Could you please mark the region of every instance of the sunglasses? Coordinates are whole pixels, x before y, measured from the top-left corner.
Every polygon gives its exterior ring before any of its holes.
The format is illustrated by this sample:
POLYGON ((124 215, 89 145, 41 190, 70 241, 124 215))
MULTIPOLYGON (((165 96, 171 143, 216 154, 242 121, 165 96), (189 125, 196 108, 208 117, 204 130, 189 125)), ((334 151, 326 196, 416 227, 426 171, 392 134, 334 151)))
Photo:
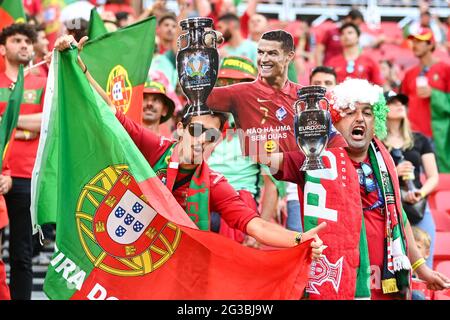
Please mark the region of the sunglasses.
POLYGON ((355 70, 355 61, 353 60, 349 60, 348 62, 347 60, 346 72, 349 73, 353 73, 355 70))
POLYGON ((359 180, 360 185, 364 186, 365 188, 366 193, 370 193, 376 190, 377 192, 378 197, 377 201, 369 207, 363 208, 364 212, 366 210, 373 210, 377 208, 384 206, 384 202, 381 191, 378 187, 377 183, 373 178, 369 177, 372 173, 373 175, 373 170, 368 164, 363 162, 360 169, 357 169, 359 180))
POLYGON ((208 142, 214 142, 218 140, 221 135, 220 131, 214 128, 208 128, 204 127, 202 123, 201 123, 193 122, 195 123, 190 123, 188 126, 188 130, 189 134, 193 137, 200 137, 204 132, 205 134, 205 141, 208 142))
POLYGON ((377 189, 376 183, 373 178, 368 177, 373 173, 373 169, 367 164, 363 162, 360 169, 357 169, 359 180, 360 185, 364 186, 367 193, 371 193, 377 189))

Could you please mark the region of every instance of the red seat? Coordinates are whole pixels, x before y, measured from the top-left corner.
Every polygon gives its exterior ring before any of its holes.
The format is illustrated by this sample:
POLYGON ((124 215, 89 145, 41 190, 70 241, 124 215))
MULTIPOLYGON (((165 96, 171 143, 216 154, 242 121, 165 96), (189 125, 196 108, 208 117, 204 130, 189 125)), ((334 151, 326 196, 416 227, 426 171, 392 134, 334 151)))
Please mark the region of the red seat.
POLYGON ((434 264, 432 265, 436 266, 441 262, 446 260, 450 260, 450 232, 436 232, 434 248, 434 264))
MULTIPOLYGON (((445 275, 450 278, 450 261, 441 261, 435 268, 435 270, 445 275)), ((446 290, 439 291, 435 291, 434 296, 434 300, 450 300, 450 289, 446 289, 446 290)))
POLYGON ((439 173, 439 181, 438 185, 435 189, 434 192, 442 191, 445 190, 449 191, 450 189, 450 174, 439 173))
POLYGON ((430 209, 435 223, 436 229, 436 231, 441 232, 450 232, 450 213, 446 211, 434 209, 430 209))
POLYGON ((435 202, 436 208, 437 210, 446 211, 450 209, 450 190, 442 190, 444 191, 440 191, 435 194, 435 202))

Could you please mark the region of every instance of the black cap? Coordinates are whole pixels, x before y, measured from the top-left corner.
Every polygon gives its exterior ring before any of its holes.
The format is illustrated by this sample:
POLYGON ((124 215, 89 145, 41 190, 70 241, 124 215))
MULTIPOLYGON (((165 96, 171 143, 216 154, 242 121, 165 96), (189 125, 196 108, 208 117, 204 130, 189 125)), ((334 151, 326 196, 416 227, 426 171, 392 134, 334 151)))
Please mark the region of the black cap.
POLYGON ((386 104, 388 104, 395 100, 401 101, 400 102, 407 107, 409 100, 408 96, 405 95, 400 93, 397 93, 393 91, 387 91, 389 92, 384 92, 384 96, 386 101, 386 104))

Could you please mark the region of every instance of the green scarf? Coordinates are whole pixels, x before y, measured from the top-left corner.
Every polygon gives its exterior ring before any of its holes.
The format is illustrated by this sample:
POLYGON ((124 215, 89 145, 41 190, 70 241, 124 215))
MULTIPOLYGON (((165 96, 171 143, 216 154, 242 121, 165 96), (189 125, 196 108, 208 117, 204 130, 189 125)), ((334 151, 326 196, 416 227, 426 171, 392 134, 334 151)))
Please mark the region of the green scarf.
MULTIPOLYGON (((204 161, 199 165, 197 166, 190 181, 186 201, 186 206, 185 210, 188 215, 200 230, 210 230, 210 211, 209 206, 210 184, 210 171, 205 161, 204 161)), ((178 174, 179 166, 178 151, 177 153, 178 143, 173 143, 159 159, 153 167, 156 174, 171 192, 172 191, 178 174)))
MULTIPOLYGON (((372 142, 369 151, 369 156, 376 178, 380 185, 384 200, 385 207, 384 209, 386 222, 385 223, 385 241, 384 258, 382 276, 382 288, 384 294, 397 293, 404 295, 409 294, 410 280, 410 272, 411 266, 408 258, 406 254, 406 238, 402 221, 400 200, 399 194, 393 191, 399 188, 395 173, 395 168, 389 160, 388 155, 386 150, 378 147, 379 143, 372 142)), ((361 263, 360 268, 366 268, 366 263, 369 264, 369 261, 362 261, 370 258, 364 254, 368 252, 367 245, 367 240, 360 241, 360 255, 361 263)), ((359 292, 368 290, 363 285, 366 279, 358 279, 357 284, 357 297, 359 292)), ((365 232, 364 220, 361 235, 365 232)))

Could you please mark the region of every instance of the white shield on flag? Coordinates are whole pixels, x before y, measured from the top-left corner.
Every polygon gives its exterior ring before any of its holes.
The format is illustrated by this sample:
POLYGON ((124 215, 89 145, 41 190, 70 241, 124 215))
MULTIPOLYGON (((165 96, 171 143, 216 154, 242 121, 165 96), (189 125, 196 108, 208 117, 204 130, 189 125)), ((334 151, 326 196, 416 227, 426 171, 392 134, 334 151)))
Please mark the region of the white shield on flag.
POLYGON ((108 234, 111 238, 113 240, 118 243, 127 245, 135 242, 142 234, 157 214, 158 213, 154 210, 141 199, 128 189, 121 199, 113 209, 107 220, 106 227, 108 234))
POLYGON ((118 82, 115 82, 112 89, 112 94, 113 100, 118 101, 122 100, 124 99, 122 89, 122 84, 119 80, 118 82))

